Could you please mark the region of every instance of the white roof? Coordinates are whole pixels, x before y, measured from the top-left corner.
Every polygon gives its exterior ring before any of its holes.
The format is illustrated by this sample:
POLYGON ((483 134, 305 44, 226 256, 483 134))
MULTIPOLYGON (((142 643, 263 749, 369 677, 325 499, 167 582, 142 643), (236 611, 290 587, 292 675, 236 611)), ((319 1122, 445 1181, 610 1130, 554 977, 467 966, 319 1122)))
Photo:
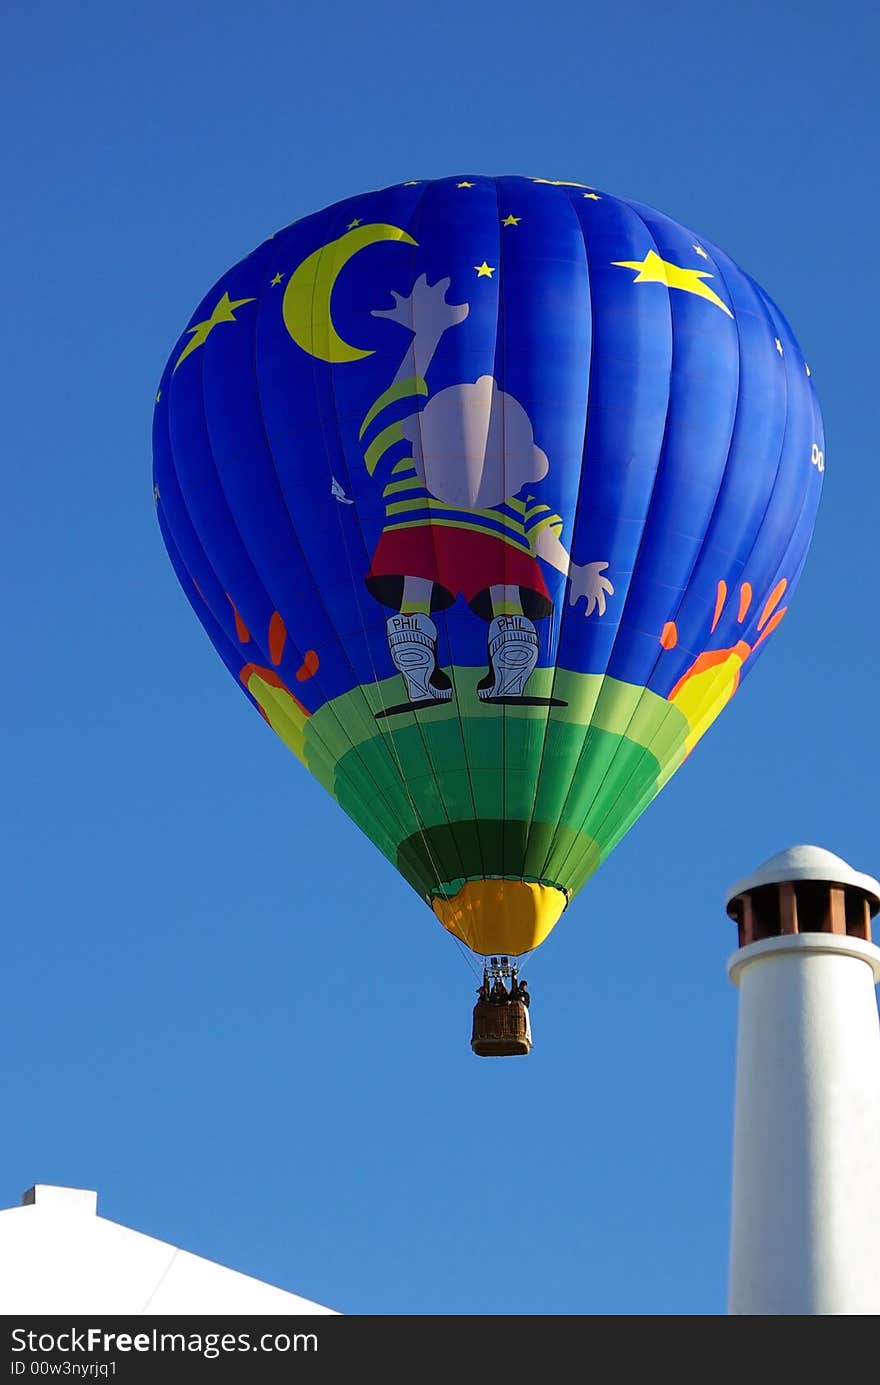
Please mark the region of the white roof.
POLYGON ((23 1206, 0 1211, 0 1303, 5 1314, 283 1314, 330 1314, 336 1311, 96 1215, 97 1192, 38 1184, 25 1195, 23 1206))
POLYGON ((869 897, 872 916, 880 909, 880 882, 867 875, 856 871, 844 860, 828 850, 812 845, 796 845, 773 856, 751 875, 739 881, 728 890, 725 901, 727 905, 739 896, 750 892, 763 885, 778 884, 787 881, 810 880, 851 887, 861 890, 869 897))

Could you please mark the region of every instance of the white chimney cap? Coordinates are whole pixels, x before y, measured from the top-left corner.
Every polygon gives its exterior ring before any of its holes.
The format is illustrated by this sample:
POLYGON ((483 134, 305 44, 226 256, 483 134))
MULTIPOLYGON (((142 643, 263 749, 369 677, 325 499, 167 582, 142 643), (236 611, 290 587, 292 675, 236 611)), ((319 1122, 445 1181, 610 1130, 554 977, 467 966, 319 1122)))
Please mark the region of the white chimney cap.
POLYGON ((814 881, 858 889, 869 898, 872 918, 880 909, 880 883, 872 877, 856 871, 841 858, 826 849, 811 845, 796 845, 773 856, 748 877, 738 882, 728 890, 725 901, 728 908, 733 900, 762 886, 778 884, 790 881, 814 881))

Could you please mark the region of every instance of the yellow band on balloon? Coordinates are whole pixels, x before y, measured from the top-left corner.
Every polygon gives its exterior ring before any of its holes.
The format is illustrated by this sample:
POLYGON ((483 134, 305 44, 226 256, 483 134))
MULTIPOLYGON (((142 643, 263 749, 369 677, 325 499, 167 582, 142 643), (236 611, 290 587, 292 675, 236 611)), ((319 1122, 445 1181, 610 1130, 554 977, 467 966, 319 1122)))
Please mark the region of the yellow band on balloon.
POLYGON ((565 892, 555 886, 514 879, 480 879, 467 881, 451 899, 435 896, 432 901, 433 910, 443 926, 473 951, 481 955, 500 954, 517 956, 539 946, 546 939, 568 903, 565 892))

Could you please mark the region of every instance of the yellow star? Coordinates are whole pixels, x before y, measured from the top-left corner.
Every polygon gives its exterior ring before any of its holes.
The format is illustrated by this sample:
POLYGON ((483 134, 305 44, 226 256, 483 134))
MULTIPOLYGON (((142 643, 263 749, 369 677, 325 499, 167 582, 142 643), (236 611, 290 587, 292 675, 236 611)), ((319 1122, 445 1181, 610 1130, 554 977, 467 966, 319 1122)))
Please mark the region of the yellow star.
POLYGON ((780 339, 777 336, 775 339, 775 345, 778 352, 781 356, 783 353, 783 347, 780 339))
POLYGON ((590 185, 585 185, 578 182, 573 182, 562 180, 551 180, 540 178, 531 178, 534 183, 558 186, 587 187, 590 185))
POLYGON ((474 267, 477 272, 478 277, 487 277, 491 278, 494 272, 496 267, 490 267, 484 259, 483 264, 474 267))
POLYGON ((601 197, 593 192, 588 192, 583 194, 585 199, 594 200, 602 200, 601 197))
POLYGON ((348 224, 346 229, 351 230, 362 224, 360 218, 355 218, 348 224))
POLYGON ((517 226, 522 219, 521 217, 517 217, 511 214, 506 217, 502 222, 502 225, 506 227, 511 226, 517 226))
POLYGON ((465 181, 460 182, 457 185, 458 188, 470 188, 474 186, 471 182, 465 181))
POLYGON ((659 283, 666 284, 668 288, 681 290, 706 299, 719 307, 727 315, 733 319, 733 313, 718 295, 702 281, 713 276, 707 272, 678 266, 661 258, 655 251, 650 250, 642 262, 633 261, 611 262, 615 265, 638 271, 633 283, 659 283))
POLYGON ((694 251, 700 256, 705 259, 709 258, 707 253, 704 248, 699 245, 695 244, 693 247, 694 251))
POLYGON ((187 330, 190 335, 190 339, 179 356, 174 367, 174 372, 186 357, 203 344, 216 326, 222 323, 236 321, 233 311, 246 303, 256 300, 249 298, 230 301, 228 292, 224 292, 208 319, 196 324, 187 330))
POLYGON ((282 282, 283 277, 280 273, 276 273, 276 275, 272 278, 270 282, 272 286, 276 286, 282 282))

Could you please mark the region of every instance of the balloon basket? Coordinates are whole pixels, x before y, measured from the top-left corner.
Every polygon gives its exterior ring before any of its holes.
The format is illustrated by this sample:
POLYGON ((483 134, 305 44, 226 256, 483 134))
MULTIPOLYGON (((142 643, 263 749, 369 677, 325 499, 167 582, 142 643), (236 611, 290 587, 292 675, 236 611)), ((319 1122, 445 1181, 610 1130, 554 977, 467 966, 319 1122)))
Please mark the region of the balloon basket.
POLYGON ((506 1004, 500 1005, 489 1002, 478 1002, 474 1008, 471 1047, 477 1056, 513 1056, 529 1054, 532 1044, 527 1007, 517 1001, 510 1001, 506 1004))
POLYGON ((476 1056, 496 1057, 507 1056, 525 1056, 532 1050, 532 1040, 528 1006, 530 1000, 524 983, 518 982, 516 966, 511 966, 507 958, 492 958, 483 975, 483 980, 473 1012, 471 1047, 476 1056), (505 983, 508 978, 512 981, 509 990, 505 983))

